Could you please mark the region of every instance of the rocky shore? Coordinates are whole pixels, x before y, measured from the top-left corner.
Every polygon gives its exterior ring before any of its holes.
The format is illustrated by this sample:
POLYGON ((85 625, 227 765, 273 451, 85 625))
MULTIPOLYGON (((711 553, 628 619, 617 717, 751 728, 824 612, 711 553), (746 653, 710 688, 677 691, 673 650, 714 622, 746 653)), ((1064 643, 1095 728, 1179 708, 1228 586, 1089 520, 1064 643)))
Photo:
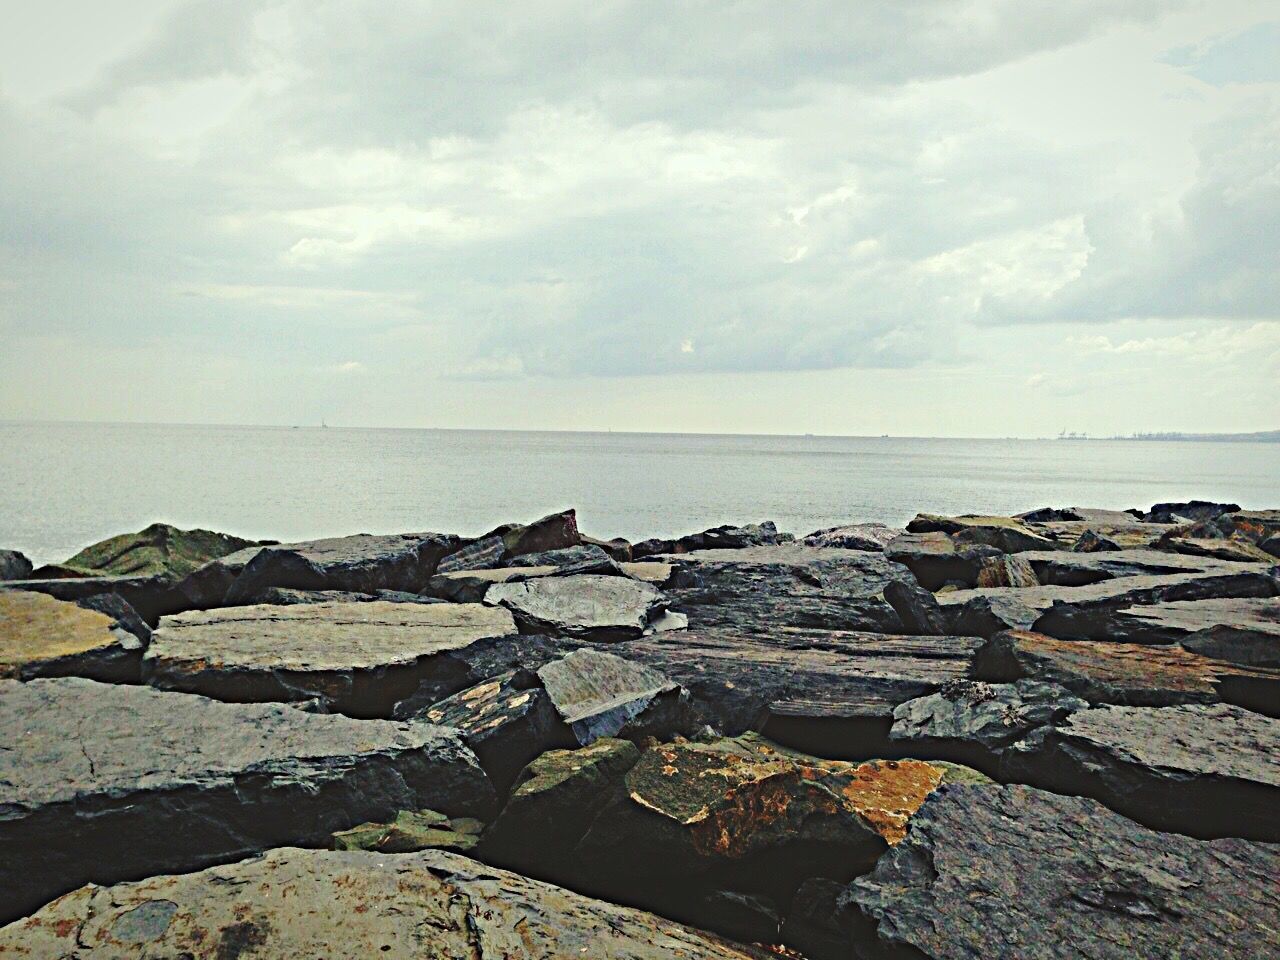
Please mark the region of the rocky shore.
POLYGON ((277 544, 158 524, 90 546, 62 563, 36 568, 16 550, 0 556, 0 958, 686 958, 1204 958, 1277 956, 1280 942, 1280 514, 1194 500, 1129 511, 1049 507, 1012 517, 919 515, 901 530, 867 522, 791 536, 768 522, 632 543, 583 535, 572 510, 469 538, 431 531, 277 544))

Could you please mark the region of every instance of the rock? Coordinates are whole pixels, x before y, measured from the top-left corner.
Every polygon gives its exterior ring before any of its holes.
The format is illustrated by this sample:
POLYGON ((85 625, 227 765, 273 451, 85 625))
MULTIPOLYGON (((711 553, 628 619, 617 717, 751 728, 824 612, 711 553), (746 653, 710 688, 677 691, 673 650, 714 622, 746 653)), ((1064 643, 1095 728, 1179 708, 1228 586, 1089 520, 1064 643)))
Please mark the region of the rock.
POLYGON ((383 824, 367 823, 333 834, 333 849, 338 850, 365 850, 396 854, 413 853, 431 849, 451 850, 460 853, 469 853, 477 846, 483 823, 473 818, 458 818, 453 820, 434 810, 419 811, 399 811, 391 822, 383 824))
MULTIPOLYGON (((1150 644, 1191 643, 1190 649, 1208 644, 1210 635, 1225 639, 1232 637, 1238 650, 1252 649, 1259 658, 1243 660, 1261 665, 1280 666, 1280 601, 1273 597, 1258 598, 1213 598, 1133 606, 1115 611, 1111 618, 1112 635, 1118 640, 1150 644)), ((1237 659, 1202 650, 1196 651, 1224 659, 1237 659)), ((1224 643, 1223 650, 1231 652, 1224 643)))
POLYGON ((944 612, 933 594, 915 583, 904 581, 894 581, 884 587, 884 597, 897 614, 907 633, 923 635, 943 635, 950 632, 952 618, 944 612))
POLYGON ((419 716, 430 722, 459 729, 500 795, 505 794, 518 774, 531 760, 548 750, 576 745, 577 741, 535 673, 527 670, 513 670, 453 695, 425 709, 419 716))
POLYGON ((1001 555, 1001 551, 989 545, 958 545, 948 534, 933 531, 921 533, 905 533, 891 541, 885 548, 885 555, 889 560, 906 567, 925 589, 935 591, 948 584, 975 585, 984 560, 1001 555))
POLYGON ((895 708, 890 738, 903 743, 912 755, 956 761, 982 770, 995 771, 1001 751, 1037 728, 1059 723, 1073 711, 1089 708, 1087 702, 1055 684, 1023 679, 1013 683, 991 684, 966 680, 951 681, 934 694, 904 703, 895 708))
POLYGON ((630 542, 622 538, 616 538, 608 540, 599 539, 584 535, 580 535, 580 540, 583 545, 597 546, 604 550, 614 560, 620 563, 625 563, 633 560, 632 546, 630 542))
POLYGON ((554 575, 557 571, 554 566, 538 566, 452 571, 432 576, 424 587, 424 595, 456 603, 480 603, 491 586, 498 583, 517 582, 538 577, 554 575))
POLYGON ((850 955, 849 935, 841 916, 841 898, 846 889, 846 884, 824 878, 810 878, 803 882, 797 890, 781 930, 783 944, 800 951, 807 960, 846 960, 850 955))
POLYGON ((976 516, 947 517, 920 513, 906 527, 908 533, 925 533, 938 532, 952 535, 958 546, 983 545, 993 547, 1004 553, 1016 553, 1031 550, 1046 550, 1055 549, 1055 541, 1036 533, 1017 519, 1008 517, 976 516))
POLYGON ((1059 727, 1041 727, 1006 754, 1009 777, 1059 792, 1094 797, 1118 812, 1152 828, 1206 838, 1229 836, 1280 841, 1280 826, 1274 814, 1280 799, 1280 769, 1274 759, 1280 749, 1280 722, 1231 704, 1194 704, 1158 708, 1105 706, 1075 712, 1059 727))
POLYGON ((1108 552, 1122 550, 1121 544, 1114 539, 1098 533, 1091 529, 1086 529, 1072 547, 1072 552, 1087 553, 1108 552))
POLYGON ((673 609, 688 615, 693 628, 724 626, 757 632, 770 632, 781 627, 810 627, 840 630, 870 630, 894 633, 902 632, 899 619, 881 595, 888 582, 909 578, 905 568, 886 559, 882 554, 850 550, 818 548, 789 543, 776 546, 694 551, 672 559, 678 566, 667 587, 673 609))
POLYGON ((622 777, 639 760, 640 752, 631 741, 605 737, 575 750, 551 750, 536 758, 521 772, 500 815, 483 837, 482 854, 485 860, 530 876, 561 884, 572 883, 576 867, 573 857, 574 849, 601 810, 625 797, 622 777))
POLYGON ((266 589, 255 595, 247 605, 269 604, 274 605, 286 605, 320 603, 355 603, 379 601, 398 603, 440 603, 447 602, 438 598, 399 591, 381 590, 371 593, 359 593, 347 591, 325 590, 297 590, 286 588, 271 587, 266 589))
POLYGON ((836 548, 877 552, 882 552, 889 543, 904 531, 878 523, 861 523, 852 525, 827 528, 813 532, 804 538, 803 543, 808 546, 824 548, 836 548))
POLYGON ((1042 523, 1056 521, 1080 521, 1085 519, 1085 515, 1075 508, 1056 508, 1047 507, 1036 509, 1015 515, 1012 519, 1020 520, 1026 523, 1042 523))
POLYGON ((557 575, 566 575, 596 573, 611 575, 622 575, 622 570, 618 563, 600 547, 589 545, 581 545, 572 547, 527 554, 510 559, 508 565, 515 568, 530 567, 552 567, 557 575))
POLYGON ((1136 576, 1158 576, 1194 573, 1229 573, 1258 568, 1219 562, 1215 559, 1172 555, 1165 551, 1143 548, 1110 551, 1076 552, 1053 551, 1024 553, 1018 556, 1031 566, 1040 583, 1047 586, 1081 586, 1113 579, 1136 576))
POLYGON ((1212 519, 1224 514, 1234 513, 1241 509, 1238 504, 1219 503, 1197 500, 1185 502, 1158 503, 1143 515, 1142 519, 1147 522, 1169 524, 1212 519))
POLYGON ((502 533, 508 555, 517 556, 578 546, 582 541, 578 531, 575 510, 571 509, 563 512, 549 515, 528 525, 518 525, 502 533))
POLYGON ((0 549, 0 581, 27 579, 32 573, 33 566, 30 560, 18 550, 0 549))
POLYGON ((1274 533, 1260 541, 1258 545, 1264 552, 1273 557, 1280 558, 1280 533, 1274 533))
POLYGON ((659 561, 638 561, 636 562, 623 562, 619 564, 625 575, 650 583, 658 587, 664 587, 672 576, 673 564, 659 561))
POLYGON ((513 613, 522 631, 579 637, 599 641, 615 641, 640 635, 655 616, 665 609, 667 601, 663 594, 650 584, 624 577, 595 575, 573 575, 494 584, 485 594, 485 603, 494 606, 501 605, 513 613))
POLYGON ((1158 549, 1187 555, 1213 558, 1226 561, 1245 562, 1269 562, 1274 558, 1267 552, 1251 543, 1227 539, 1209 539, 1186 537, 1172 537, 1167 535, 1158 540, 1158 549))
POLYGON ((647 556, 662 554, 679 554, 708 549, 740 549, 748 547, 775 545, 788 542, 794 539, 791 534, 779 533, 773 520, 742 526, 726 525, 672 540, 653 539, 634 544, 632 548, 632 559, 638 560, 647 556))
POLYGON ((589 649, 582 649, 537 668, 537 675, 555 708, 580 744, 586 745, 601 737, 623 736, 632 739, 653 736, 663 737, 688 730, 692 724, 688 694, 659 671, 611 654, 589 649))
POLYGON ((476 569, 489 569, 499 567, 502 561, 507 555, 506 543, 501 535, 491 535, 469 543, 442 558, 435 569, 436 574, 452 573, 476 569))
POLYGON ((42 593, 60 600, 75 602, 91 597, 112 594, 119 596, 150 626, 154 626, 161 617, 185 609, 187 605, 185 597, 168 578, 151 576, 114 576, 92 577, 81 576, 72 578, 30 579, 5 582, 0 588, 42 593))
POLYGON ((776 902, 769 897, 732 890, 715 890, 702 897, 696 909, 696 914, 702 927, 740 942, 753 943, 771 943, 777 941, 781 922, 780 912, 776 902))
POLYGON ((1040 582, 1032 565, 1023 555, 1005 555, 985 559, 979 569, 976 583, 977 587, 1015 587, 1020 588, 1040 586, 1040 582))
POLYGON ((996 635, 977 652, 972 672, 973 678, 1002 684, 1026 677, 1063 686, 1091 703, 1139 706, 1168 706, 1184 703, 1231 702, 1261 712, 1280 709, 1280 671, 1241 667, 1178 648, 1125 643, 1061 640, 1030 632, 1010 631, 996 635))
POLYGON ((0 677, 23 680, 45 677, 82 676, 107 682, 140 683, 142 652, 152 632, 119 596, 108 594, 71 601, 62 601, 40 593, 15 590, 0 591, 0 677))
POLYGON ((1020 786, 978 788, 950 785, 932 795, 914 817, 908 838, 883 857, 870 875, 855 880, 844 899, 848 937, 845 956, 872 958, 920 957, 935 960, 1037 960, 1041 958, 1095 958, 1167 957, 1206 960, 1223 956, 1258 957, 1273 953, 1280 893, 1269 879, 1280 873, 1280 848, 1237 840, 1205 842, 1151 832, 1086 799, 1056 795, 1020 786))
POLYGON ((259 605, 190 612, 162 619, 144 659, 148 682, 158 688, 198 694, 232 702, 305 700, 321 696, 336 711, 363 717, 390 716, 396 702, 409 695, 440 666, 436 657, 483 639, 514 634, 516 625, 507 611, 474 604, 408 604, 375 601, 360 603, 323 603, 285 606, 259 605))
POLYGON ((333 832, 363 821, 389 819, 397 810, 431 808, 454 814, 486 815, 494 800, 491 786, 457 732, 432 726, 311 714, 282 705, 226 704, 199 697, 74 678, 0 683, 0 797, 0 920, 9 921, 86 882, 105 883, 162 872, 189 871, 287 843, 325 845, 333 832))
POLYGON ((81 957, 85 960, 112 960, 123 957, 182 957, 194 960, 295 960, 302 957, 357 958, 382 957, 392 960, 487 958, 578 960, 588 957, 615 960, 763 960, 764 954, 629 908, 593 900, 441 850, 404 855, 283 848, 253 859, 179 876, 163 876, 104 889, 88 887, 48 905, 34 917, 0 930, 0 953, 17 958, 81 957))
POLYGON ((164 523, 155 523, 138 532, 115 536, 86 548, 59 566, 91 576, 157 576, 171 578, 182 578, 208 562, 249 547, 258 546, 258 542, 203 529, 182 530, 164 523))

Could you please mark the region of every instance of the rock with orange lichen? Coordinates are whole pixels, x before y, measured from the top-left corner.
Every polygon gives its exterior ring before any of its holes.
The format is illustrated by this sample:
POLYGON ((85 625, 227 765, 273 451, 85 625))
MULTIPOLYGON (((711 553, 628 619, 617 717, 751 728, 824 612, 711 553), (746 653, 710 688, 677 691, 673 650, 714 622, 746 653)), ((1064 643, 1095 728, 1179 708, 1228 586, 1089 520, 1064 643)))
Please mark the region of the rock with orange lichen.
POLYGON ((129 605, 119 597, 108 593, 73 602, 56 599, 41 593, 16 590, 0 592, 0 678, 27 680, 39 677, 81 676, 108 682, 140 682, 142 653, 152 633, 129 605))

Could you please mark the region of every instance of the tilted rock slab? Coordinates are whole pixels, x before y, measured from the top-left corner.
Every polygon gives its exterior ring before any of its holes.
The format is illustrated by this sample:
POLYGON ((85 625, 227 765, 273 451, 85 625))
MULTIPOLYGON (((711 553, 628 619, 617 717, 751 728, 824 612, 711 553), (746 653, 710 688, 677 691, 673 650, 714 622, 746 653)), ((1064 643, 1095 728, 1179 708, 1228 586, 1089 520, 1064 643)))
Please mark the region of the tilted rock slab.
POLYGON ((226 704, 196 696, 76 679, 0 681, 0 836, 0 920, 9 921, 86 882, 109 883, 165 872, 192 870, 287 843, 324 845, 332 833, 364 821, 390 819, 398 810, 432 808, 451 814, 484 816, 493 803, 493 790, 457 731, 428 725, 317 715, 284 705, 226 704))
POLYGON ((76 602, 62 601, 41 593, 21 591, 0 591, 0 677, 23 680, 41 677, 81 676, 109 682, 140 682, 142 652, 152 632, 128 605, 115 594, 100 595, 76 602))
POLYGON ((153 575, 133 576, 75 576, 36 578, 4 582, 0 587, 10 590, 19 590, 42 593, 57 599, 74 602, 105 594, 114 594, 122 598, 148 625, 154 625, 160 617, 187 609, 190 604, 171 578, 153 575))
POLYGON ((34 568, 30 560, 20 551, 8 549, 0 549, 0 581, 24 579, 30 575, 34 568))
POLYGON ((515 622, 506 610, 474 604, 423 604, 376 601, 233 607, 190 612, 162 619, 144 659, 151 685, 236 702, 304 700, 320 696, 339 711, 361 716, 389 716, 397 702, 413 692, 441 654, 461 649, 481 639, 515 634, 515 622))
POLYGON ((484 602, 492 606, 500 605, 512 611, 524 632, 545 633, 606 641, 620 640, 640 635, 666 606, 667 600, 663 593, 651 584, 625 577, 602 575, 545 576, 521 582, 498 583, 486 590, 484 602))
POLYGON ((1052 794, 1021 786, 985 787, 951 785, 933 794, 914 815, 906 839, 881 858, 872 874, 855 880, 842 899, 849 914, 850 951, 839 955, 871 960, 910 957, 932 960, 996 960, 1178 958, 1189 960, 1271 956, 1276 946, 1276 917, 1280 915, 1280 847, 1231 839, 1207 842, 1150 831, 1087 799, 1052 794))
POLYGON ((582 649, 539 667, 537 674, 553 704, 580 744, 586 745, 599 738, 622 735, 634 738, 651 735, 665 738, 676 732, 688 732, 688 697, 685 691, 659 671, 612 654, 590 649, 582 649))
POLYGON ((1118 639, 1131 638, 1144 643, 1179 643, 1186 649, 1212 657, 1255 666, 1280 667, 1280 598, 1229 598, 1167 603, 1134 607, 1119 611, 1111 618, 1118 639))
POLYGON ((397 855, 356 851, 323 851, 283 848, 257 858, 181 876, 162 876, 109 888, 86 887, 51 904, 31 918, 0 929, 0 956, 19 958, 77 957, 86 960, 140 960, 144 957, 185 957, 191 960, 297 960, 301 958, 416 960, 474 960, 481 957, 514 960, 670 960, 762 960, 764 955, 634 909, 600 902, 444 851, 397 855))

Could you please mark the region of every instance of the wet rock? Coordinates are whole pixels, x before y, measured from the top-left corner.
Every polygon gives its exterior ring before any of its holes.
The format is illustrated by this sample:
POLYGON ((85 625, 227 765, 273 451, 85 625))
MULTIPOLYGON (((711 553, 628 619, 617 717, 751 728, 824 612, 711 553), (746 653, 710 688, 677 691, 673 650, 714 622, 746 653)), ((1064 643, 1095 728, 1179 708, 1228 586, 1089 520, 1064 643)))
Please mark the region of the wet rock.
POLYGON ((1146 522, 1169 524, 1213 519, 1221 515, 1237 512, 1241 509, 1238 504, 1220 503, 1197 500, 1184 502, 1157 503, 1141 517, 1146 522))
POLYGON ((0 549, 0 581, 25 579, 31 575, 33 568, 31 561, 19 551, 6 549, 0 549))
POLYGON ((862 523, 852 525, 827 528, 813 532, 804 538, 803 543, 808 546, 827 548, 835 548, 877 552, 882 552, 889 543, 904 531, 878 523, 862 523))
POLYGON ((395 854, 419 852, 430 849, 450 850, 459 853, 469 853, 477 846, 483 823, 473 818, 450 818, 436 811, 399 811, 390 823, 366 823, 345 831, 339 831, 333 835, 333 849, 338 850, 364 850, 395 854))
POLYGON ((162 616, 181 611, 187 607, 186 599, 169 578, 154 576, 110 576, 94 577, 79 576, 70 578, 32 579, 5 582, 1 588, 42 593, 60 600, 75 602, 91 597, 112 594, 119 596, 150 626, 154 626, 162 616))
POLYGON ((113 537, 86 548, 58 566, 90 576, 158 576, 170 578, 183 577, 208 562, 249 547, 258 546, 258 542, 203 529, 182 530, 167 524, 155 523, 138 532, 113 537))
POLYGON ((1128 817, 1153 828, 1207 838, 1230 836, 1280 841, 1280 827, 1274 814, 1280 801, 1280 769, 1273 760, 1280 748, 1280 721, 1235 706, 1194 704, 1158 708, 1106 706, 1075 712, 1059 727, 1046 727, 1035 731, 1005 755, 1010 778, 1061 792, 1092 797, 1128 817))
POLYGON ((469 543, 442 558, 435 569, 436 574, 440 574, 477 569, 489 569, 499 567, 508 554, 503 536, 491 535, 469 543))
POLYGON ((960 545, 949 535, 936 531, 919 533, 905 533, 891 541, 885 549, 885 555, 889 560, 906 567, 924 589, 935 591, 949 584, 975 585, 984 560, 1001 555, 1001 551, 989 545, 960 545))
POLYGON ((950 786, 934 794, 915 815, 908 838, 883 857, 870 875, 855 880, 844 899, 850 936, 846 956, 885 958, 913 957, 984 960, 1095 957, 1099 958, 1170 957, 1205 960, 1222 956, 1223 949, 1236 956, 1263 956, 1273 950, 1280 893, 1268 879, 1280 871, 1280 848, 1237 840, 1206 842, 1151 832, 1088 800, 1017 786, 978 788, 950 786))
POLYGON ((740 549, 748 547, 766 546, 789 542, 794 539, 792 535, 779 532, 774 521, 764 521, 760 523, 741 526, 725 525, 672 540, 652 539, 633 544, 632 559, 638 560, 644 557, 659 554, 680 554, 709 549, 740 549))
POLYGON ((74 601, 62 601, 40 593, 13 590, 0 592, 0 677, 23 680, 45 677, 82 676, 107 682, 140 683, 142 652, 151 634, 150 630, 123 600, 111 593, 74 601))
POLYGON ((1091 529, 1086 529, 1072 547, 1072 552, 1087 553, 1108 552, 1121 550, 1122 548, 1119 542, 1113 538, 1101 534, 1091 529))
POLYGON ((592 545, 581 545, 572 547, 527 554, 512 558, 508 566, 519 568, 526 567, 551 567, 557 575, 566 575, 596 573, 611 575, 622 575, 622 569, 614 559, 600 547, 592 545))
POLYGON ((49 905, 34 917, 0 930, 0 952, 21 960, 75 955, 86 960, 114 960, 121 957, 186 957, 195 960, 294 960, 301 957, 384 957, 388 960, 418 960, 426 955, 443 958, 501 957, 546 960, 583 960, 584 956, 620 960, 762 960, 763 954, 633 909, 597 901, 440 850, 398 856, 360 851, 327 851, 284 848, 261 857, 180 876, 163 876, 106 889, 88 887, 49 905))
POLYGON ((623 776, 640 758, 640 750, 630 741, 605 737, 577 750, 553 749, 533 760, 520 774, 500 815, 483 837, 482 854, 485 860, 530 876, 562 884, 571 884, 575 873, 574 850, 600 811, 625 797, 623 776))
POLYGON ((485 594, 485 603, 494 606, 500 605, 511 611, 523 632, 540 633, 580 637, 598 641, 616 641, 640 635, 666 606, 667 600, 661 592, 650 584, 624 577, 593 575, 536 578, 531 580, 493 584, 485 594))
POLYGON ((502 534, 509 557, 579 546, 582 540, 578 530, 575 510, 570 510, 549 515, 528 525, 517 525, 507 530, 502 534))
POLYGON ((408 604, 374 601, 362 603, 323 603, 299 605, 259 605, 190 612, 163 619, 144 658, 148 682, 159 688, 194 693, 232 702, 305 700, 320 696, 337 711, 356 716, 389 716, 396 702, 408 696, 441 665, 435 658, 480 640, 515 633, 515 624, 507 611, 473 604, 408 604))
POLYGON ((165 872, 188 871, 287 843, 325 845, 333 832, 363 821, 389 819, 397 810, 431 808, 454 814, 486 815, 494 800, 491 786, 457 732, 431 726, 311 714, 282 705, 234 705, 182 694, 73 678, 0 684, 0 796, 0 920, 9 921, 82 884, 115 882, 165 872))
POLYGON ((666 737, 677 732, 687 732, 693 724, 688 694, 666 676, 653 668, 596 650, 582 649, 537 668, 536 673, 555 708, 580 744, 586 745, 598 738, 621 736, 634 739, 650 736, 666 737))
POLYGON ((1040 586, 1040 582, 1032 565, 1023 555, 1005 555, 984 560, 978 571, 976 587, 1011 587, 1022 588, 1040 586))
POLYGON ((1091 703, 1139 706, 1168 706, 1184 703, 1232 702, 1264 713, 1269 703, 1273 710, 1280 709, 1280 671, 1248 668, 1206 657, 1180 648, 1113 642, 1061 640, 1030 632, 1010 631, 996 635, 977 652, 972 673, 976 679, 1001 683, 1026 677, 1063 686, 1091 703))

